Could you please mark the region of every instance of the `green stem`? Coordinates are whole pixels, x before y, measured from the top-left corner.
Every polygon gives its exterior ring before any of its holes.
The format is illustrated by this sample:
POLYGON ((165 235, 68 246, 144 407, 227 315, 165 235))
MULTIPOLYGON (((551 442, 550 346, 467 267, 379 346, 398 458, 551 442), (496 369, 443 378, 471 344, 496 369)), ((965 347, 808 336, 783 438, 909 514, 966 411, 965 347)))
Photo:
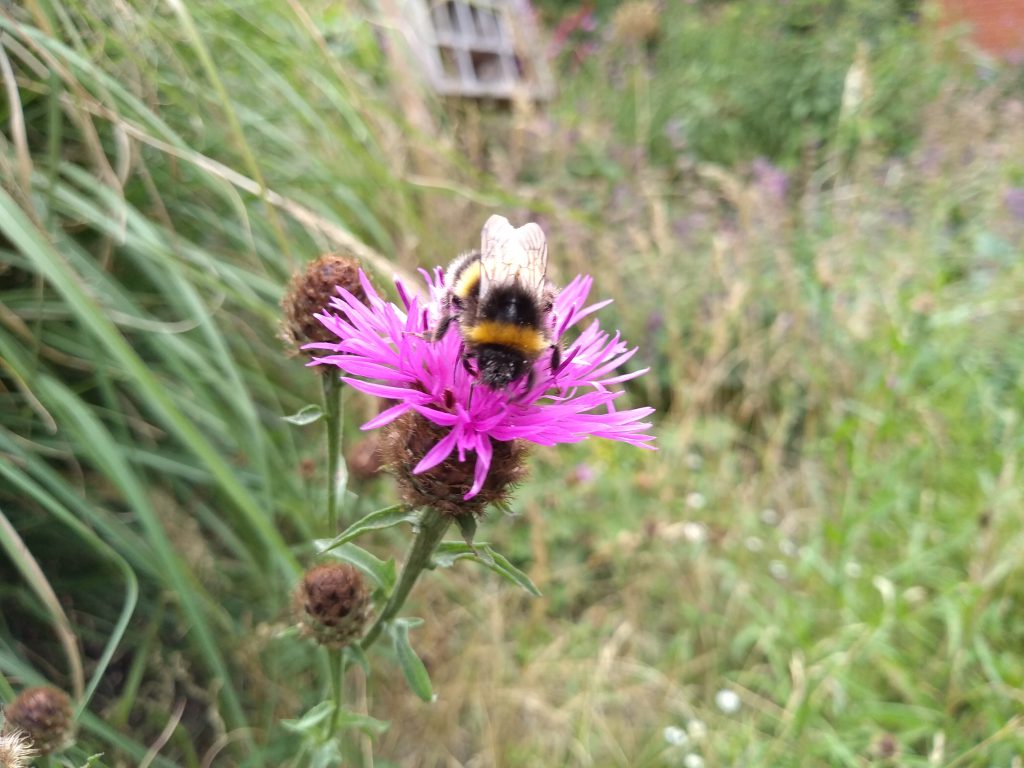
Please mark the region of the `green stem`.
POLYGON ((388 621, 397 615, 422 571, 429 566, 434 552, 442 539, 451 522, 451 518, 443 513, 431 508, 425 508, 419 522, 419 529, 403 569, 398 583, 392 592, 384 608, 361 642, 361 646, 365 651, 373 644, 388 621))
POLYGON ((330 720, 329 738, 334 738, 344 703, 344 685, 345 665, 343 656, 344 651, 340 649, 328 649, 328 657, 329 675, 331 679, 332 698, 335 708, 330 720))
POLYGON ((324 408, 327 432, 328 476, 327 509, 327 535, 333 538, 337 533, 338 518, 337 478, 340 455, 341 409, 340 403, 342 384, 335 375, 328 374, 323 376, 324 408))

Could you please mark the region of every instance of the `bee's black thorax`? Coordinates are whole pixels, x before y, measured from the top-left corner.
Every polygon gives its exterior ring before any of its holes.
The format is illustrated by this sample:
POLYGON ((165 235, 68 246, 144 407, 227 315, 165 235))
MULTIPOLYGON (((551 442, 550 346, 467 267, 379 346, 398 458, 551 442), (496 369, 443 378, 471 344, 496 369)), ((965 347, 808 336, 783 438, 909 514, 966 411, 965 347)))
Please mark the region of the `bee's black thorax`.
POLYGON ((494 288, 481 301, 477 315, 479 320, 526 327, 539 328, 541 324, 540 308, 536 300, 528 291, 516 284, 494 288))

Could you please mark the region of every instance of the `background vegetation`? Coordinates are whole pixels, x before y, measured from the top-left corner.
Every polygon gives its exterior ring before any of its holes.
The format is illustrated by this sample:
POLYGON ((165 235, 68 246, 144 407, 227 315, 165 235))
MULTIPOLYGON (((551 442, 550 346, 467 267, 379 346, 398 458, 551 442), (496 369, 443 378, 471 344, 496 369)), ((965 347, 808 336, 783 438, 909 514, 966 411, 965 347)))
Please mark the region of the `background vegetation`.
MULTIPOLYGON (((2 99, 0 370, 0 698, 48 680, 81 700, 79 743, 65 755, 72 766, 101 751, 100 765, 287 765, 297 762, 298 736, 286 726, 325 696, 323 660, 290 630, 289 594, 321 531, 324 481, 319 426, 293 427, 280 418, 318 399, 319 382, 277 340, 278 302, 291 271, 326 249, 356 252, 385 284, 391 272, 440 263, 473 244, 489 212, 539 220, 549 234, 555 278, 593 272, 598 293, 616 298, 607 319, 641 347, 636 364, 653 369, 631 387, 631 401, 658 406, 658 454, 601 443, 535 453, 533 479, 518 493, 512 517, 488 516, 479 533, 529 572, 546 596, 530 601, 489 575, 456 567, 425 579, 409 608, 429 620, 413 633, 439 695, 429 706, 410 695, 386 654, 374 654, 371 683, 355 675, 350 698, 392 727, 373 741, 378 765, 935 765, 1019 765, 1024 753, 1021 482, 1024 278, 1024 114, 1019 75, 961 53, 916 4, 858 1, 742 2, 600 5, 590 14, 546 3, 561 94, 549 105, 437 104, 386 62, 395 31, 357 2, 126 3, 35 0, 0 10, 2 99)), ((348 518, 394 500, 388 480, 364 477, 359 425, 376 405, 347 396, 348 518)), ((401 553, 396 537, 376 539, 382 555, 401 553)))

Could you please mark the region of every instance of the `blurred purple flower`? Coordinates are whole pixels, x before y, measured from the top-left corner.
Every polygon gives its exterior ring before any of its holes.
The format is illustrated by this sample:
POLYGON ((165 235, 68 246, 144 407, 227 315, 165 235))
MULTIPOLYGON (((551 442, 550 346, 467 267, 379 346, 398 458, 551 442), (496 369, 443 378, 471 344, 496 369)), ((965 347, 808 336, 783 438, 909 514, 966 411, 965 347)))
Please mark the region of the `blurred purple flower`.
MULTIPOLYGON (((618 336, 603 331, 595 319, 565 350, 558 370, 550 371, 550 352, 535 362, 533 384, 524 379, 501 391, 482 385, 461 363, 462 343, 459 333, 449 333, 437 342, 428 337, 438 320, 444 285, 440 268, 431 275, 421 270, 430 290, 429 302, 411 294, 400 281, 396 284, 404 309, 379 297, 365 276, 361 276, 369 307, 341 287, 329 310, 314 316, 339 338, 337 343, 315 343, 304 347, 331 353, 314 359, 309 365, 335 365, 348 375, 341 379, 360 391, 397 402, 361 427, 368 430, 384 426, 411 410, 449 431, 421 460, 412 472, 422 474, 443 462, 455 450, 461 462, 472 452, 476 454, 474 481, 466 500, 478 494, 487 476, 493 452, 492 441, 524 440, 543 445, 578 442, 591 437, 602 437, 651 449, 650 423, 642 421, 654 411, 649 407, 617 411, 613 402, 623 393, 610 387, 642 375, 647 369, 631 372, 617 371, 636 353, 618 336)), ((568 329, 611 302, 586 303, 593 280, 588 276, 578 276, 559 293, 553 307, 550 331, 556 343, 563 339, 568 329)))
POLYGON ((1004 204, 1013 217, 1024 222, 1024 186, 1008 189, 1004 196, 1004 204))
POLYGON ((584 484, 588 484, 594 481, 596 474, 593 468, 588 463, 581 463, 576 466, 573 474, 573 478, 576 483, 584 484))
POLYGON ((758 157, 753 162, 752 166, 755 182, 775 203, 780 204, 785 202, 790 182, 789 174, 763 157, 758 157))

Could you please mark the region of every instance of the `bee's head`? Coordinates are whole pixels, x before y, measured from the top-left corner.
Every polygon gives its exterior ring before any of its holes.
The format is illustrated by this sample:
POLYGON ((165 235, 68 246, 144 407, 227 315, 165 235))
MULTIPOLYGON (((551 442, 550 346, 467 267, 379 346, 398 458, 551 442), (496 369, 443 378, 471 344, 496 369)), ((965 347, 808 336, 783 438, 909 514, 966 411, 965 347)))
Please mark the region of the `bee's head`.
POLYGON ((501 389, 506 387, 523 376, 527 371, 529 364, 529 360, 516 350, 506 346, 498 345, 483 345, 476 354, 480 377, 485 384, 493 389, 501 389))

